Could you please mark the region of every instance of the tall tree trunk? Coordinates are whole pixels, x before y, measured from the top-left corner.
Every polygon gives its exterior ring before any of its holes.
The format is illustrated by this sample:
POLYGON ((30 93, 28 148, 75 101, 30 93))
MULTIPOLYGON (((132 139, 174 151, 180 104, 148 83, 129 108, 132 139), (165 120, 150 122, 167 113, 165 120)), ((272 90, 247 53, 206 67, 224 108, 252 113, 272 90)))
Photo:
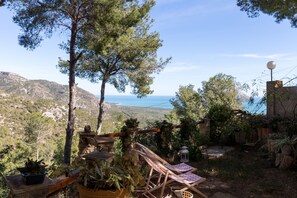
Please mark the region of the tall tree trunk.
MULTIPOLYGON (((66 137, 64 151, 64 163, 68 165, 70 165, 71 157, 71 149, 74 130, 75 117, 76 99, 76 93, 75 74, 76 58, 75 47, 77 31, 77 25, 76 21, 72 18, 71 34, 70 45, 70 50, 69 71, 69 98, 68 121, 66 131, 66 137)), ((75 0, 73 4, 74 5, 76 5, 75 0)))
POLYGON ((37 135, 36 142, 36 159, 38 162, 39 158, 39 145, 41 133, 42 128, 41 130, 39 130, 37 135))
POLYGON ((99 110, 97 124, 97 129, 96 131, 97 135, 101 133, 102 123, 102 119, 104 112, 104 106, 105 92, 106 80, 104 77, 101 84, 101 88, 100 92, 101 92, 99 104, 99 110))
POLYGON ((39 153, 38 144, 35 146, 37 147, 36 150, 36 159, 38 162, 39 158, 39 153))

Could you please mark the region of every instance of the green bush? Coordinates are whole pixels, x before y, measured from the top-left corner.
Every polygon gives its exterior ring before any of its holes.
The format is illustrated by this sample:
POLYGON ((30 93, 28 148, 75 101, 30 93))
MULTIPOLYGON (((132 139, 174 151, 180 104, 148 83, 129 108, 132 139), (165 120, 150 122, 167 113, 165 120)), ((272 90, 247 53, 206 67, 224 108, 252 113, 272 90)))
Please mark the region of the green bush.
POLYGON ((233 115, 233 111, 230 106, 223 104, 225 105, 215 105, 210 108, 208 113, 208 117, 210 120, 210 139, 213 143, 217 144, 220 143, 221 137, 223 133, 225 134, 230 133, 231 128, 226 128, 229 124, 233 115))

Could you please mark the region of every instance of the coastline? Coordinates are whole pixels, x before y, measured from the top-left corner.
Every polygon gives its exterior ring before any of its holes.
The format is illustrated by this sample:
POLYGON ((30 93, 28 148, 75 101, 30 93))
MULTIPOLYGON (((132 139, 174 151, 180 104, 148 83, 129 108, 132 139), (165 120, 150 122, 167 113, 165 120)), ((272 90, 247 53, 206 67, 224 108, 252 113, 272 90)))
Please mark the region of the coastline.
POLYGON ((124 107, 124 106, 131 107, 151 108, 158 109, 164 109, 171 110, 174 108, 173 107, 170 102, 170 100, 174 97, 172 96, 150 96, 139 98, 133 95, 123 95, 125 96, 119 95, 106 95, 105 98, 105 102, 111 104, 124 107))

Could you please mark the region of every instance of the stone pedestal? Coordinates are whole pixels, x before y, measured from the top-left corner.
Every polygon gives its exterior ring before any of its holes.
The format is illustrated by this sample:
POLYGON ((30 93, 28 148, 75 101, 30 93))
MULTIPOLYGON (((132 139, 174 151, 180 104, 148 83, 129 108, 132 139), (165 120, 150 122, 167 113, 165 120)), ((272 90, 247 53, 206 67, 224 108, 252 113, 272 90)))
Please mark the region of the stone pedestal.
POLYGON ((86 126, 84 130, 84 132, 79 132, 79 152, 78 154, 80 158, 85 155, 96 151, 105 152, 111 153, 113 148, 114 140, 113 138, 105 137, 96 137, 96 133, 91 131, 91 130, 90 126, 86 126))
POLYGON ((80 132, 79 135, 79 146, 78 144, 79 149, 78 156, 81 157, 83 155, 93 152, 97 149, 97 143, 95 139, 95 135, 97 134, 90 132, 80 132))
POLYGON ((97 145, 97 150, 102 151, 112 152, 114 143, 114 139, 113 138, 105 137, 98 137, 100 138, 95 138, 97 145))

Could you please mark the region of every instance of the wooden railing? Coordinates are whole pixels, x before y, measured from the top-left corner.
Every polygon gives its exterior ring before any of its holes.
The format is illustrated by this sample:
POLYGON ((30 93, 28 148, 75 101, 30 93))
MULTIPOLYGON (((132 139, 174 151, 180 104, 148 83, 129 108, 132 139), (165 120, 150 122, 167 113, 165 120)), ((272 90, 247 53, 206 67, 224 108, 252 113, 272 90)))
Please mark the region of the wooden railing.
POLYGON ((56 178, 52 180, 53 184, 53 186, 51 186, 49 190, 48 195, 50 195, 74 183, 79 174, 79 170, 77 169, 69 173, 69 176, 67 177, 63 175, 56 178))
POLYGON ((138 134, 153 133, 157 133, 162 131, 158 128, 154 129, 140 130, 135 131, 118 133, 113 133, 100 135, 96 135, 95 138, 106 137, 108 137, 112 138, 126 136, 130 134, 136 133, 138 134))
MULTIPOLYGON (((159 128, 155 128, 153 129, 145 129, 143 130, 139 129, 136 131, 117 133, 112 133, 100 135, 96 135, 95 138, 106 137, 114 138, 116 137, 120 137, 135 133, 138 134, 153 133, 157 133, 161 132, 161 129, 159 128)), ((175 126, 171 126, 174 128, 181 128, 181 125, 173 125, 175 126)))

